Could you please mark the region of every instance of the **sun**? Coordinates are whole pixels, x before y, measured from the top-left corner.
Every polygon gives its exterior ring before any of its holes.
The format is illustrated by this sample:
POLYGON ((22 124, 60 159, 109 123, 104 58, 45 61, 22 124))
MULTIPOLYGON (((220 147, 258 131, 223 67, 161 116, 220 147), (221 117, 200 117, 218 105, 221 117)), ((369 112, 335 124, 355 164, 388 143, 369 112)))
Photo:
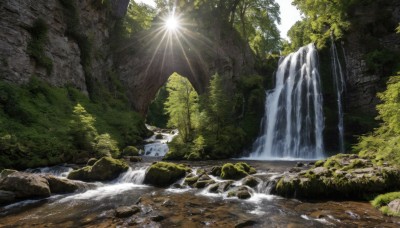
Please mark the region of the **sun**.
POLYGON ((178 29, 179 25, 179 23, 177 19, 173 16, 171 16, 166 20, 165 24, 166 28, 170 31, 174 31, 178 29))

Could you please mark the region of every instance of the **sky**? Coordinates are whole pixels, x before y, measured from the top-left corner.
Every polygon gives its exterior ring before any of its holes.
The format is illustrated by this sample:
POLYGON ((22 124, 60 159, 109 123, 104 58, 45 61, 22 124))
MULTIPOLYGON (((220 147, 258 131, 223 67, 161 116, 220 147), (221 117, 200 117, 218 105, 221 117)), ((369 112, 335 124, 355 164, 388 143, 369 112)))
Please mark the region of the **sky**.
MULTIPOLYGON (((281 35, 282 38, 287 39, 287 32, 295 22, 301 19, 300 14, 300 13, 295 7, 291 5, 292 1, 293 0, 276 0, 276 2, 280 5, 281 15, 281 23, 278 27, 280 31, 281 35)), ((135 2, 140 3, 144 3, 154 7, 156 6, 154 0, 135 0, 135 2)))

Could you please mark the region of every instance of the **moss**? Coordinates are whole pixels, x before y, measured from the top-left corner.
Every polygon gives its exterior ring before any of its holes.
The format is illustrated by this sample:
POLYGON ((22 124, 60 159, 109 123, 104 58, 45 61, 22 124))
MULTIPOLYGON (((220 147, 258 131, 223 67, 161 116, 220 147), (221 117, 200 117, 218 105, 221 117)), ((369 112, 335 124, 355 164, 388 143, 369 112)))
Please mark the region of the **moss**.
POLYGON ((69 179, 87 181, 107 181, 112 180, 119 176, 123 172, 127 171, 129 167, 126 163, 120 160, 114 159, 110 157, 104 157, 95 162, 93 166, 87 166, 77 170, 72 171, 68 176, 69 179))
POLYGON ((221 178, 224 179, 231 179, 238 180, 250 174, 248 173, 255 173, 255 169, 246 164, 247 163, 239 162, 241 163, 237 163, 234 165, 231 163, 227 163, 222 166, 221 173, 221 178))
POLYGON ((320 167, 324 165, 325 161, 326 160, 317 160, 319 161, 315 162, 314 167, 320 167))
POLYGON ((121 156, 139 156, 140 154, 139 155, 139 151, 136 147, 132 146, 128 146, 124 148, 121 154, 121 156))
POLYGON ((193 176, 191 177, 187 177, 184 179, 184 183, 190 186, 192 186, 198 181, 199 177, 197 176, 193 176))
POLYGON ((92 166, 99 160, 96 158, 90 158, 87 162, 87 166, 92 166))
POLYGON ((47 72, 47 74, 50 74, 53 68, 53 64, 52 59, 51 59, 47 56, 46 56, 44 48, 48 38, 47 35, 48 31, 48 27, 44 20, 40 18, 33 23, 32 27, 28 28, 28 32, 29 31, 31 35, 31 39, 28 43, 27 51, 30 56, 34 59, 38 65, 45 68, 47 72))
POLYGON ((388 193, 380 195, 379 195, 373 200, 371 202, 372 205, 380 210, 383 214, 388 215, 396 216, 400 216, 400 214, 394 212, 390 210, 387 206, 391 201, 398 199, 400 199, 400 192, 390 192, 392 193, 388 193))
POLYGON ((172 184, 179 179, 185 176, 186 172, 190 172, 190 168, 182 164, 177 164, 166 162, 156 162, 149 167, 146 172, 144 181, 145 183, 160 187, 166 187, 172 184))

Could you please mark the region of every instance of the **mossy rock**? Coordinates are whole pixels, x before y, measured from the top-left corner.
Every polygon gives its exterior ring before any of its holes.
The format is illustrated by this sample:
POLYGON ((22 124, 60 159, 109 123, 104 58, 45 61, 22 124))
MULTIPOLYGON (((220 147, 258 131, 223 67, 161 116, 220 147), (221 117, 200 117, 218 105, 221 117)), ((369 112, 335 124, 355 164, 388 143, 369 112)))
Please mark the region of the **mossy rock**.
POLYGON ((386 194, 378 195, 373 201, 372 199, 371 204, 382 212, 383 214, 393 216, 400 216, 400 192, 391 192, 386 194))
POLYGON ((139 151, 136 147, 132 146, 128 146, 124 149, 123 150, 121 154, 121 156, 139 156, 140 154, 139 155, 139 151))
POLYGON ((0 176, 0 180, 4 178, 13 173, 19 172, 16 170, 9 169, 5 169, 1 171, 0 176))
POLYGON ((198 181, 199 177, 197 176, 189 176, 191 177, 187 177, 184 179, 184 183, 188 185, 188 186, 192 186, 198 181))
POLYGON ((247 199, 251 198, 251 195, 248 188, 244 187, 240 187, 235 190, 228 192, 227 197, 238 197, 240 199, 247 199))
POLYGON ((203 181, 198 181, 192 186, 199 189, 200 189, 215 183, 215 181, 213 180, 201 180, 203 181))
POLYGON ((90 158, 87 162, 86 166, 87 165, 88 166, 92 166, 99 160, 95 158, 90 158))
POLYGON ((249 175, 249 174, 253 174, 256 173, 256 170, 252 167, 247 164, 247 163, 240 162, 233 165, 232 163, 228 163, 223 165, 221 171, 221 178, 223 179, 227 179, 238 180, 243 178, 249 175))
POLYGON ((242 183, 244 183, 242 184, 253 188, 257 186, 260 183, 258 179, 252 176, 249 176, 245 178, 242 183))
POLYGON ((181 178, 185 176, 186 172, 190 172, 192 170, 185 165, 181 164, 177 164, 166 162, 156 162, 151 165, 147 170, 145 176, 144 183, 159 187, 166 187, 172 184, 181 178))
POLYGON ((221 176, 222 168, 222 166, 215 166, 211 168, 210 174, 214 176, 219 176, 217 177, 221 176))
POLYGON ((119 176, 122 173, 128 170, 129 166, 123 161, 111 158, 112 157, 104 157, 95 162, 94 166, 86 166, 80 169, 72 171, 68 176, 68 179, 78 180, 85 181, 107 181, 112 180, 119 176))
POLYGON ((129 161, 132 162, 142 162, 142 157, 136 156, 131 156, 130 158, 129 156, 129 161))

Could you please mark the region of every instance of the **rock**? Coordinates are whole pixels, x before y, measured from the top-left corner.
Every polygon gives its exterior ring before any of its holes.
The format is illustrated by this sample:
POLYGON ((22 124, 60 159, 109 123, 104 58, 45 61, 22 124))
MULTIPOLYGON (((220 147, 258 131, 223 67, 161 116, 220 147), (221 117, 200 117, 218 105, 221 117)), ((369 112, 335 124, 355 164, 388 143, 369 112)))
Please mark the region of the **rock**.
POLYGON ((227 191, 231 187, 234 182, 232 181, 223 181, 225 182, 221 182, 213 184, 209 189, 209 192, 216 193, 222 193, 227 191))
POLYGON ((184 179, 184 183, 192 187, 198 180, 200 178, 197 176, 190 176, 192 177, 187 177, 184 179))
POLYGON ((0 190, 0 205, 4 204, 8 204, 14 202, 16 197, 15 193, 8 191, 6 191, 0 190))
POLYGON ((153 185, 159 187, 166 187, 172 184, 181 178, 185 176, 186 172, 190 172, 190 168, 182 164, 177 164, 166 162, 156 162, 151 165, 147 170, 145 176, 144 183, 147 184, 153 185))
POLYGON ((301 169, 297 167, 294 167, 290 169, 289 172, 292 173, 296 173, 301 171, 301 169))
POLYGON ((210 174, 214 176, 218 176, 218 178, 221 174, 222 170, 222 166, 216 166, 212 167, 212 168, 210 172, 210 174))
POLYGON ((398 214, 400 214, 400 199, 396 199, 392 201, 388 204, 388 209, 392 212, 398 214))
POLYGON ((87 162, 86 166, 87 165, 88 166, 92 166, 99 160, 95 158, 90 158, 87 162))
POLYGON ((58 193, 56 194, 65 193, 70 193, 74 192, 79 189, 79 184, 76 183, 72 181, 71 180, 58 178, 52 175, 45 175, 44 178, 48 181, 51 193, 58 193))
POLYGON ((5 169, 1 171, 0 176, 0 180, 4 178, 13 173, 19 172, 16 170, 9 169, 5 169))
POLYGON ((215 183, 215 181, 211 180, 206 180, 202 181, 198 181, 192 186, 199 189, 200 189, 215 183))
POLYGON ((245 163, 241 162, 239 163, 237 163, 234 165, 231 163, 224 164, 221 171, 221 178, 224 179, 230 179, 237 180, 242 178, 250 174, 254 174, 256 172, 254 168, 245 163))
POLYGON ((246 199, 251 198, 251 195, 248 190, 240 190, 242 191, 238 191, 236 194, 236 196, 240 199, 246 199))
POLYGON ((316 162, 323 165, 296 173, 285 173, 279 180, 273 191, 275 194, 287 197, 291 197, 311 199, 363 199, 364 196, 373 195, 390 191, 394 191, 400 189, 400 169, 395 167, 385 167, 374 165, 368 160, 360 158, 356 155, 339 154, 329 158, 324 162, 316 162))
POLYGON ((137 206, 130 206, 132 207, 126 206, 122 206, 124 207, 119 207, 116 209, 115 210, 115 216, 119 218, 124 218, 129 217, 139 212, 140 212, 140 208, 137 206))
POLYGON ((14 172, 6 177, 0 181, 0 190, 9 191, 14 193, 16 198, 22 198, 43 197, 50 197, 50 190, 48 181, 44 178, 38 175, 19 172, 14 172))
POLYGON ((73 180, 92 181, 107 181, 112 180, 119 176, 122 173, 128 170, 129 166, 125 162, 109 157, 104 157, 99 160, 92 166, 87 166, 77 170, 75 170, 69 173, 68 178, 73 180))
POLYGON ((142 158, 138 156, 131 156, 130 158, 129 156, 129 161, 132 162, 142 162, 142 158))
POLYGON ((305 165, 305 164, 301 162, 297 162, 296 165, 296 167, 304 167, 305 165))
POLYGON ((259 184, 259 180, 256 178, 252 176, 249 176, 245 178, 242 182, 242 184, 253 188, 254 187, 255 187, 259 184))
POLYGON ((242 221, 235 225, 235 228, 241 228, 253 226, 257 224, 257 222, 253 220, 245 220, 247 221, 242 221))
POLYGON ((152 221, 157 222, 159 222, 165 219, 166 218, 162 215, 154 215, 156 216, 152 216, 150 217, 152 221))
POLYGON ((162 134, 157 134, 155 137, 155 139, 160 140, 164 138, 162 134))
POLYGON ((121 156, 139 156, 140 154, 139 155, 139 151, 136 147, 132 146, 128 146, 124 149, 123 150, 121 154, 121 156))

